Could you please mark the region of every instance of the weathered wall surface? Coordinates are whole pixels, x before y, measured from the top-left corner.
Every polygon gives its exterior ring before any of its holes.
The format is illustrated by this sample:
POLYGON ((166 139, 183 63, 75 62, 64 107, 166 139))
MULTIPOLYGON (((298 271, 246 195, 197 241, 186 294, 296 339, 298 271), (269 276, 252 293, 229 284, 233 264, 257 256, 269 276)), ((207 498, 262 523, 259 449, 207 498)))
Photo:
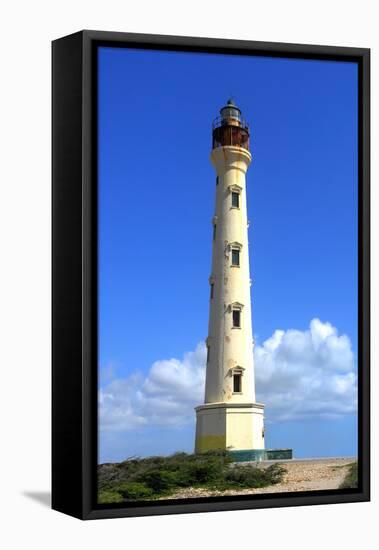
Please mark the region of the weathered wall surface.
POLYGON ((212 221, 216 226, 212 260, 211 281, 214 285, 213 297, 210 301, 209 328, 208 332, 209 360, 207 367, 205 403, 224 402, 234 402, 239 403, 255 401, 252 324, 251 315, 249 257, 248 248, 248 228, 246 194, 246 172, 251 161, 251 154, 245 149, 230 146, 213 149, 211 159, 217 174, 215 216, 212 221), (233 370, 236 366, 242 368, 242 393, 233 393, 233 370), (241 328, 233 328, 232 323, 232 309, 240 308, 241 328), (232 248, 239 249, 240 267, 232 266, 232 248), (232 192, 239 193, 239 209, 232 206, 232 192))
POLYGON ((236 451, 254 449, 264 449, 263 414, 264 405, 254 404, 241 404, 237 403, 229 405, 225 403, 217 403, 213 404, 206 404, 196 408, 197 415, 195 452, 204 452, 208 450, 221 449, 227 449, 232 451, 236 451))

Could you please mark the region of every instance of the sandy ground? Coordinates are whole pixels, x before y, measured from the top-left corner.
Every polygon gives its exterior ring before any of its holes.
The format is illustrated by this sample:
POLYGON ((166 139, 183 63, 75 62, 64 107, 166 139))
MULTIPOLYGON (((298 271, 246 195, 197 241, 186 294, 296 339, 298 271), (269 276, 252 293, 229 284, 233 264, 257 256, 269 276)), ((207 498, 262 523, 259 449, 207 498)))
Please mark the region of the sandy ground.
POLYGON ((337 489, 345 477, 348 470, 347 466, 357 460, 353 457, 347 458, 310 459, 285 461, 264 461, 260 463, 250 463, 262 468, 266 468, 275 462, 279 462, 286 470, 286 474, 282 483, 263 488, 251 489, 230 490, 221 492, 198 488, 187 488, 179 491, 169 498, 194 498, 224 495, 241 495, 265 493, 275 493, 324 490, 337 489))

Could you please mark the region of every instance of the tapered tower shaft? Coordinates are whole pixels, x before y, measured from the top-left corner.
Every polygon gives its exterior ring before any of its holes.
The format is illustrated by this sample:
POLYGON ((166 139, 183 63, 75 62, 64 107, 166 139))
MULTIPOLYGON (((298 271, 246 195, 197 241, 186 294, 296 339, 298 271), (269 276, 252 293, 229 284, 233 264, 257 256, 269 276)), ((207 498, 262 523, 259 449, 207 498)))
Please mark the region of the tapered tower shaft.
POLYGON ((213 244, 209 324, 207 344, 208 348, 208 359, 206 377, 205 403, 226 401, 241 402, 255 400, 252 329, 250 298, 250 286, 247 207, 246 200, 246 172, 251 161, 251 155, 247 150, 237 146, 229 146, 212 149, 211 159, 216 171, 216 206, 213 221, 213 244))
POLYGON ((249 261, 246 174, 252 158, 249 148, 249 127, 242 121, 240 111, 230 100, 220 112, 221 116, 213 124, 211 161, 216 171, 216 195, 214 216, 212 220, 213 230, 212 265, 209 281, 210 287, 209 325, 208 329, 205 404, 196 408, 197 416, 196 451, 200 452, 216 448, 236 450, 264 449, 263 418, 263 405, 255 403, 252 321, 250 289, 251 285, 249 261))

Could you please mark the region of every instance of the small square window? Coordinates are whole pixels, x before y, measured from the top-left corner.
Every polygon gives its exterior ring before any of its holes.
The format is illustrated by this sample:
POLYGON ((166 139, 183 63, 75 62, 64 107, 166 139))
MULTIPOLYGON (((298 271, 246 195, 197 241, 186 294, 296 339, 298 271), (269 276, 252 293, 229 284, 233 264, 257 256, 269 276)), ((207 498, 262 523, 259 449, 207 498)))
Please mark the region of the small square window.
POLYGON ((239 208, 240 204, 240 194, 237 192, 232 192, 232 207, 239 208))
POLYGON ((237 375, 237 373, 233 375, 233 392, 236 393, 241 393, 242 391, 242 378, 241 374, 238 373, 237 375))
POLYGON ((232 249, 232 265, 235 266, 239 266, 240 264, 240 251, 237 249, 232 249))
POLYGON ((232 314, 233 322, 233 327, 236 328, 240 328, 241 326, 241 311, 239 310, 233 310, 232 314))

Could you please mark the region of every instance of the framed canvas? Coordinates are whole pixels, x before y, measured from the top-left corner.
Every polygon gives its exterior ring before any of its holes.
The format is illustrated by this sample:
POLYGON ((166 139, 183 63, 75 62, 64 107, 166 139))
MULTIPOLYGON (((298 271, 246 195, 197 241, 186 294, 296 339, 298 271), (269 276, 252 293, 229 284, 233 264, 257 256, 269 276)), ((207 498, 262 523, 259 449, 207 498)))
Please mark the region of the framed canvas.
POLYGON ((53 269, 52 506, 56 510, 84 519, 369 501, 370 458, 369 325, 369 49, 89 31, 84 31, 53 41, 53 269))

